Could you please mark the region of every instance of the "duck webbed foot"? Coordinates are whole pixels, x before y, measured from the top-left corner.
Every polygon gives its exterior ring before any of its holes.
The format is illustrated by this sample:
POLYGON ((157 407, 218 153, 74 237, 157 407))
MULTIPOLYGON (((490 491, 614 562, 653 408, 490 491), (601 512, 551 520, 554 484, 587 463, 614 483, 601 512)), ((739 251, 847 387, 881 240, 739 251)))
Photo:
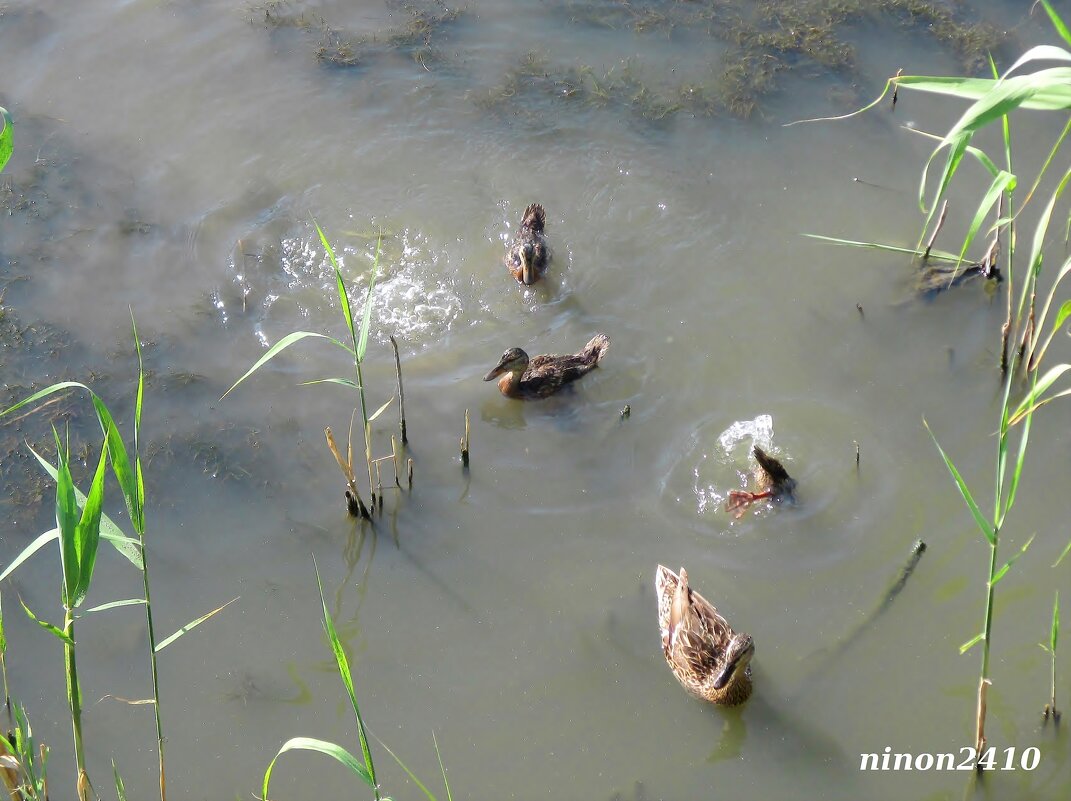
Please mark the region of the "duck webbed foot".
POLYGON ((734 514, 737 519, 741 518, 749 506, 759 500, 774 497, 775 494, 773 490, 768 490, 756 493, 747 491, 738 490, 734 490, 729 492, 726 502, 726 510, 734 514))

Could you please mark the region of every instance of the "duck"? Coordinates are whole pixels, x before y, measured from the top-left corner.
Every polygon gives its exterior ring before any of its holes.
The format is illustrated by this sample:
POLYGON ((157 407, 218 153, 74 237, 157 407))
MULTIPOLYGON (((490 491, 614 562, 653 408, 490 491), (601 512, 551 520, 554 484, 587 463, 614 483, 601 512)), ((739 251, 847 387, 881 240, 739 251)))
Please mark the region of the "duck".
POLYGON ((530 358, 522 348, 514 347, 504 352, 497 365, 484 376, 484 381, 490 381, 501 376, 498 382, 499 391, 508 398, 530 400, 546 398, 585 375, 598 365, 610 346, 610 338, 603 333, 597 333, 579 353, 566 355, 539 355, 530 358))
POLYGON ((755 649, 752 637, 746 633, 736 632, 724 617, 719 614, 714 606, 689 586, 687 571, 682 566, 679 576, 660 564, 656 571, 656 593, 658 605, 658 617, 663 653, 675 677, 690 694, 698 699, 725 706, 734 706, 744 703, 752 693, 751 663, 755 649))
POLYGON ((551 259, 544 235, 546 216, 544 208, 541 204, 533 203, 526 207, 519 230, 509 247, 505 259, 506 265, 515 279, 525 286, 533 285, 542 278, 551 259))
POLYGON ((780 461, 770 455, 759 446, 752 446, 756 464, 753 472, 759 487, 759 492, 739 490, 730 491, 726 503, 726 509, 740 519, 749 505, 761 499, 770 498, 775 502, 794 501, 796 484, 780 461))

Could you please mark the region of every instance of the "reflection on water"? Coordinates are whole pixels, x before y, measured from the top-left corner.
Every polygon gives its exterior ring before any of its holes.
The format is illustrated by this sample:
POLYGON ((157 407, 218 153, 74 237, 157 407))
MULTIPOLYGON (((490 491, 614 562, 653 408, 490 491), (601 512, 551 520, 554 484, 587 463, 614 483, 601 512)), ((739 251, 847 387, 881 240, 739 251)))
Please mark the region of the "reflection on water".
MULTIPOLYGON (((857 775, 859 750, 954 751, 970 734, 975 671, 956 651, 978 628, 985 554, 922 424, 924 416, 974 486, 986 486, 999 389, 992 369, 1005 302, 973 281, 924 302, 901 303, 915 273, 902 258, 818 245, 800 232, 908 243, 918 235, 914 185, 927 147, 900 124, 938 131, 957 110, 918 97, 844 124, 782 128, 775 123, 849 109, 896 71, 956 73, 971 56, 970 22, 984 21, 1024 42, 1049 41, 1019 3, 937 4, 942 17, 897 17, 899 2, 817 26, 826 3, 476 2, 461 12, 443 2, 267 3, 237 14, 233 3, 161 4, 14 0, 0 9, 0 103, 17 115, 16 156, 0 180, 0 372, 9 401, 55 379, 87 379, 128 422, 133 408, 130 308, 137 316, 149 370, 143 427, 156 601, 168 632, 239 593, 242 599, 165 651, 160 661, 170 759, 200 768, 168 771, 175 797, 244 797, 287 736, 353 741, 322 629, 311 556, 315 554, 371 726, 425 781, 439 770, 426 732, 434 727, 455 789, 471 799, 540 798, 567 775, 566 795, 599 798, 960 798, 964 782, 952 774, 857 775), (381 246, 365 375, 373 409, 396 392, 391 333, 400 341, 415 487, 392 491, 374 528, 349 520, 322 429, 344 430, 356 400, 338 388, 293 386, 348 368, 338 349, 294 348, 221 402, 222 393, 283 334, 302 329, 343 337, 333 273, 311 220, 317 220, 337 252, 358 314, 381 246), (692 702, 665 673, 649 577, 657 563, 684 564, 757 641, 756 692, 744 709, 728 712, 692 702), (598 330, 615 342, 601 366, 573 390, 541 403, 512 403, 480 379, 509 346, 535 353, 572 353, 598 330), (726 492, 748 483, 755 443, 785 459, 802 499, 735 519, 723 509, 726 492), (544 283, 521 288, 503 266, 504 249, 527 203, 543 203, 554 258, 544 283), (917 537, 931 548, 888 610, 871 613, 917 537), (466 409, 472 422, 470 470, 457 457, 466 409), (834 62, 816 60, 813 45, 836 46, 834 62)), ((998 593, 991 731, 995 743, 1043 749, 1036 772, 986 776, 985 797, 1064 798, 1071 787, 1065 737, 1037 728, 1049 667, 1041 649, 1060 572, 1047 569, 1062 548, 1067 426, 1057 405, 1036 420, 1029 472, 1007 530, 1010 550, 1040 534, 998 593)), ((50 523, 46 488, 26 477, 24 440, 49 443, 48 415, 90 439, 96 422, 67 400, 0 432, 11 524, 0 540, 4 564, 50 523)), ((70 750, 55 644, 21 616, 8 616, 9 675, 62 774, 70 750)), ((129 696, 147 680, 137 620, 117 615, 88 618, 80 631, 86 697, 129 696)), ((87 711, 91 770, 118 756, 132 798, 152 796, 154 761, 143 749, 152 725, 126 707, 101 702, 87 711)), ((17 589, 30 608, 55 620, 56 567, 42 554, 19 568, 17 589)), ((141 581, 108 552, 99 559, 95 604, 139 594, 141 581)), ((278 797, 308 797, 309 778, 296 761, 279 774, 278 797)), ((1024 124, 1015 131, 1021 146, 1047 153, 1053 134, 1024 124)), ((381 761, 385 787, 397 798, 411 792, 404 771, 381 761)), ((317 772, 318 797, 342 797, 346 777, 317 772)), ((391 408, 375 428, 375 453, 390 452, 391 408)))

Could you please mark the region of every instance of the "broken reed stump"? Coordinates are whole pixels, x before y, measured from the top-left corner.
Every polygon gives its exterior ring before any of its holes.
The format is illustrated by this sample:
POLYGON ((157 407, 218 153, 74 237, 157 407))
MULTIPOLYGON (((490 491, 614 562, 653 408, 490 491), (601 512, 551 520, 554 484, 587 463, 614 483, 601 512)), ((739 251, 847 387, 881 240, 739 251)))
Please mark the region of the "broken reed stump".
POLYGON ((406 422, 404 408, 404 395, 399 350, 396 338, 392 335, 389 338, 394 350, 398 383, 398 387, 400 418, 399 426, 402 444, 408 445, 406 422))
POLYGON ((460 451, 462 464, 464 468, 469 468, 470 453, 469 449, 470 441, 470 426, 469 409, 465 410, 465 433, 460 439, 460 451))
POLYGON ((367 519, 371 517, 370 511, 361 498, 357 486, 355 476, 351 463, 342 457, 334 438, 330 427, 325 427, 325 435, 328 446, 346 480, 347 488, 345 492, 348 511, 351 515, 367 519))
POLYGON ((410 490, 412 489, 413 481, 414 461, 410 456, 407 463, 407 468, 408 486, 410 490))

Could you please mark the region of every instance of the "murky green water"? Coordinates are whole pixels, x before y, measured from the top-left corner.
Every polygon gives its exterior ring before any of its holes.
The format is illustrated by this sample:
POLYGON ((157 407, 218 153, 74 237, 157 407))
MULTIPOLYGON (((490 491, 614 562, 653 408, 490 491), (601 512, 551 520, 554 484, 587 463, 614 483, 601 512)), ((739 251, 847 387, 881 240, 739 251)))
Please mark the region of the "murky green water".
MULTIPOLYGON (((1035 771, 996 772, 974 789, 966 772, 859 773, 860 752, 956 752, 971 741, 979 654, 957 654, 981 624, 987 554, 922 424, 923 416, 981 494, 990 483, 999 398, 994 367, 1005 298, 974 284, 925 303, 911 298, 911 266, 895 258, 825 246, 800 237, 803 231, 910 244, 917 235, 916 180, 929 145, 900 126, 940 131, 957 111, 917 96, 849 123, 781 128, 783 121, 853 109, 895 71, 956 73, 958 57, 920 29, 902 30, 880 16, 846 27, 856 69, 833 72, 798 58, 746 122, 688 99, 679 110, 619 100, 640 81, 663 99, 689 81, 698 87, 730 46, 698 24, 631 29, 619 3, 591 3, 610 23, 587 20, 576 3, 471 2, 455 20, 444 6, 330 2, 286 5, 286 24, 230 2, 12 2, 0 6, 0 102, 17 116, 16 156, 1 179, 0 270, 6 312, 28 343, 0 355, 7 392, 64 378, 86 379, 129 420, 133 388, 128 306, 137 315, 150 372, 145 419, 154 604, 164 633, 238 595, 238 602, 160 655, 172 798, 245 798, 284 739, 312 735, 358 747, 320 623, 311 557, 318 560, 372 730, 435 788, 434 731, 456 796, 474 799, 1064 798, 1071 789, 1067 733, 1039 725, 1048 690, 1047 632, 1054 589, 1070 589, 1067 566, 1049 569, 1066 543, 1067 407, 1056 404, 1037 419, 1027 476, 1007 531, 1006 555, 1036 532, 1038 538, 998 591, 989 738, 996 747, 1040 748, 1035 771), (374 407, 395 391, 389 333, 401 342, 415 487, 387 495, 384 517, 364 528, 345 516, 340 475, 323 443, 323 426, 345 431, 354 402, 339 387, 297 387, 298 381, 346 373, 341 351, 304 344, 220 403, 219 395, 279 337, 298 328, 343 335, 329 267, 310 227, 311 214, 329 231, 359 292, 378 228, 388 231, 366 374, 374 407), (659 652, 652 578, 657 563, 688 567, 693 584, 757 642, 755 696, 741 711, 694 703, 675 683, 659 652), (614 341, 605 362, 570 395, 534 405, 507 401, 480 379, 510 345, 535 353, 574 351, 599 330, 614 341), (721 502, 748 472, 746 430, 769 441, 799 481, 799 504, 730 517, 721 502), (523 292, 500 264, 504 246, 529 201, 544 203, 555 260, 546 284, 523 292), (891 608, 871 617, 919 536, 930 547, 891 608), (456 450, 466 408, 472 417, 472 472, 462 472, 456 450), (343 57, 352 45, 361 63, 344 69, 317 60, 318 46, 343 57), (412 40, 383 33, 420 21, 412 40)), ((122 609, 82 620, 78 633, 92 776, 102 790, 114 756, 135 799, 154 793, 155 743, 150 711, 113 700, 149 695, 141 612, 122 609)), ((58 620, 56 560, 40 554, 4 587, 11 684, 50 746, 56 798, 73 778, 59 645, 17 612, 16 593, 38 613, 58 620)), ((283 760, 273 798, 341 797, 350 785, 341 767, 309 754, 283 760)), ((1 533, 4 564, 51 522, 47 487, 35 505, 32 487, 1 533)), ((1008 53, 1051 37, 1018 2, 961 10, 1011 32, 1008 53)), ((90 605, 138 594, 140 579, 110 551, 101 558, 90 605)), ((1055 132, 1028 120, 1017 131, 1026 161, 1040 159, 1055 132)), ((29 466, 4 428, 5 486, 25 488, 29 466)), ((397 798, 419 792, 379 750, 384 787, 397 798)), ((393 409, 381 419, 376 453, 388 452, 393 409)), ((950 213, 949 232, 969 219, 967 200, 950 213)), ((28 436, 41 437, 42 415, 19 422, 28 436)), ((632 4, 667 13, 706 4, 632 4)))

